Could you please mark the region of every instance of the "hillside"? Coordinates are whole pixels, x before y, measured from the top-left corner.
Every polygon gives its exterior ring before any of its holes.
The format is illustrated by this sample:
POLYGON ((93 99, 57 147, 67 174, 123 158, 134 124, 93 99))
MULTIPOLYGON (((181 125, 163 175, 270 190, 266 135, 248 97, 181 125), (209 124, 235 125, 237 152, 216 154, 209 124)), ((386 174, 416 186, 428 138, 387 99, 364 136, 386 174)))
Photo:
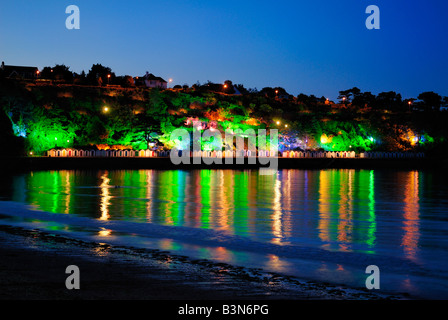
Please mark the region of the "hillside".
MULTIPOLYGON (((173 145, 169 138, 174 128, 185 127, 191 128, 191 120, 201 120, 204 129, 213 125, 223 132, 227 129, 279 129, 280 151, 289 149, 328 150, 340 151, 347 150, 424 151, 428 153, 444 151, 446 145, 448 112, 436 110, 416 110, 407 108, 404 102, 397 107, 381 103, 357 105, 355 99, 352 103, 335 104, 323 98, 301 95, 295 97, 281 92, 276 88, 265 88, 260 91, 237 90, 239 94, 232 94, 216 85, 206 85, 163 90, 140 87, 102 86, 93 86, 70 84, 55 84, 51 82, 28 82, 2 78, 0 82, 0 104, 2 108, 2 123, 1 140, 4 146, 8 146, 5 141, 20 139, 23 146, 19 153, 40 155, 53 148, 84 147, 95 148, 170 149, 173 145), (7 129, 7 117, 11 125, 7 129)), ((12 141, 9 145, 21 145, 12 141)), ((207 148, 207 144, 203 142, 203 148, 207 148)))

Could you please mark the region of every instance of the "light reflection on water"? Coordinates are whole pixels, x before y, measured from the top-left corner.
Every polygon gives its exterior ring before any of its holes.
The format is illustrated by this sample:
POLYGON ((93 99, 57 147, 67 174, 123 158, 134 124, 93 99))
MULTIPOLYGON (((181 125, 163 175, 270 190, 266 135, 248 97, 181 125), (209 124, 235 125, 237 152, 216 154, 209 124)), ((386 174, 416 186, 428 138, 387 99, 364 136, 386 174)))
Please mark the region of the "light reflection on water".
MULTIPOLYGON (((183 171, 179 170, 61 171, 42 171, 19 175, 13 178, 11 192, 4 199, 36 205, 43 211, 84 216, 101 220, 120 220, 225 231, 229 234, 248 238, 255 241, 283 246, 296 245, 341 252, 359 252, 375 255, 401 257, 418 264, 444 271, 446 259, 439 255, 447 249, 447 186, 443 177, 431 172, 407 171, 378 171, 370 170, 333 169, 329 170, 283 170, 272 176, 260 176, 257 171, 203 170, 183 171)), ((236 257, 238 253, 221 247, 211 249, 203 248, 202 256, 223 261, 241 261, 242 257, 236 257)), ((267 252, 263 266, 278 270, 292 268, 294 264, 291 260, 284 260, 272 252, 267 252)), ((177 245, 165 238, 159 245, 169 250, 177 245)), ((112 230, 103 229, 98 232, 98 237, 105 238, 113 236, 112 230)), ((342 263, 333 267, 341 273, 348 272, 342 263)), ((322 272, 328 272, 328 265, 324 263, 320 266, 322 272)), ((406 278, 402 286, 412 286, 412 281, 406 278)))

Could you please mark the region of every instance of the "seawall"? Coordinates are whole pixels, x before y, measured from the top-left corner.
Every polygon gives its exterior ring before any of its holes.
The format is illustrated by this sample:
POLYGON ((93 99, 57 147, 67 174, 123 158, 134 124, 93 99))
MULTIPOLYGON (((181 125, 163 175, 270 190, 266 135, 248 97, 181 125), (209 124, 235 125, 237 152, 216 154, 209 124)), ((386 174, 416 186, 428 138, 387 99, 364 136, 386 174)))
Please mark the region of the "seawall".
MULTIPOLYGON (((40 157, 0 157, 2 171, 58 170, 87 170, 110 169, 108 170, 133 169, 176 170, 177 169, 185 170, 202 169, 232 169, 236 170, 255 169, 262 167, 269 167, 269 164, 265 165, 261 165, 257 159, 252 159, 257 163, 253 164, 249 163, 247 157, 244 164, 236 164, 235 158, 233 164, 225 164, 224 158, 221 164, 216 164, 208 165, 202 160, 202 164, 193 164, 193 160, 188 164, 174 165, 169 157, 147 158, 132 157, 128 158, 94 158, 68 157, 64 158, 40 157)), ((282 158, 278 158, 278 169, 331 169, 335 168, 348 169, 383 169, 406 170, 444 170, 448 169, 448 159, 442 158, 423 158, 389 159, 349 158, 330 159, 326 158, 282 158)))

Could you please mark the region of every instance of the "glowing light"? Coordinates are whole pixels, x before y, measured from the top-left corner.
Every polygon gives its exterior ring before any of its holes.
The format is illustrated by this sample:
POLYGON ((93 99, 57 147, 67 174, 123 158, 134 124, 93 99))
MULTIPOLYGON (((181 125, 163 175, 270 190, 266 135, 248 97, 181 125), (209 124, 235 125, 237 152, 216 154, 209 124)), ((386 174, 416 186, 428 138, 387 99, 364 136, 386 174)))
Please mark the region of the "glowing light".
POLYGON ((103 110, 104 112, 108 112, 109 110, 109 108, 108 107, 104 107, 103 110))
POLYGON ((285 124, 285 128, 289 127, 287 126, 289 125, 285 124))
POLYGON ((333 138, 330 136, 329 138, 326 134, 322 134, 320 140, 322 144, 326 144, 331 143, 333 138))
POLYGON ((110 196, 109 187, 110 180, 108 177, 108 171, 105 171, 103 175, 101 177, 102 182, 100 186, 101 190, 101 207, 100 205, 101 215, 100 220, 108 220, 109 218, 109 213, 110 199, 112 199, 112 196, 110 196))
POLYGON ((34 153, 32 152, 28 153, 31 155, 34 153))
POLYGON ((326 144, 328 141, 328 139, 326 135, 322 135, 321 138, 321 142, 322 144, 326 144))
POLYGON ((101 230, 98 233, 99 236, 104 237, 109 237, 111 235, 112 231, 108 229, 102 228, 101 226, 101 230))
POLYGON ((276 124, 279 125, 280 125, 280 121, 277 121, 276 124))

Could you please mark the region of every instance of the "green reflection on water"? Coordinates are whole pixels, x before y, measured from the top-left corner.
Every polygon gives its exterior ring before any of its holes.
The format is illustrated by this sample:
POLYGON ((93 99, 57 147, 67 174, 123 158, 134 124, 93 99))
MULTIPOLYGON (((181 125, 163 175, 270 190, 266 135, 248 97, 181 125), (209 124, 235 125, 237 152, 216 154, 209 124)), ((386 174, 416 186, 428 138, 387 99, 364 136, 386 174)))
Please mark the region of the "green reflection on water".
MULTIPOLYGON (((13 200, 37 205, 41 210, 57 213, 77 214, 97 219, 114 219, 221 230, 237 235, 246 236, 279 244, 287 244, 299 241, 319 241, 324 248, 347 251, 353 250, 354 245, 366 245, 365 250, 375 251, 378 229, 375 171, 342 169, 313 171, 299 170, 284 170, 273 176, 260 176, 257 171, 211 170, 196 170, 188 171, 174 170, 160 171, 156 170, 88 171, 46 171, 34 172, 16 177, 13 184, 13 200)), ((403 212, 405 221, 403 243, 409 254, 413 253, 419 239, 419 193, 418 172, 402 173, 399 179, 406 185, 403 212)))

